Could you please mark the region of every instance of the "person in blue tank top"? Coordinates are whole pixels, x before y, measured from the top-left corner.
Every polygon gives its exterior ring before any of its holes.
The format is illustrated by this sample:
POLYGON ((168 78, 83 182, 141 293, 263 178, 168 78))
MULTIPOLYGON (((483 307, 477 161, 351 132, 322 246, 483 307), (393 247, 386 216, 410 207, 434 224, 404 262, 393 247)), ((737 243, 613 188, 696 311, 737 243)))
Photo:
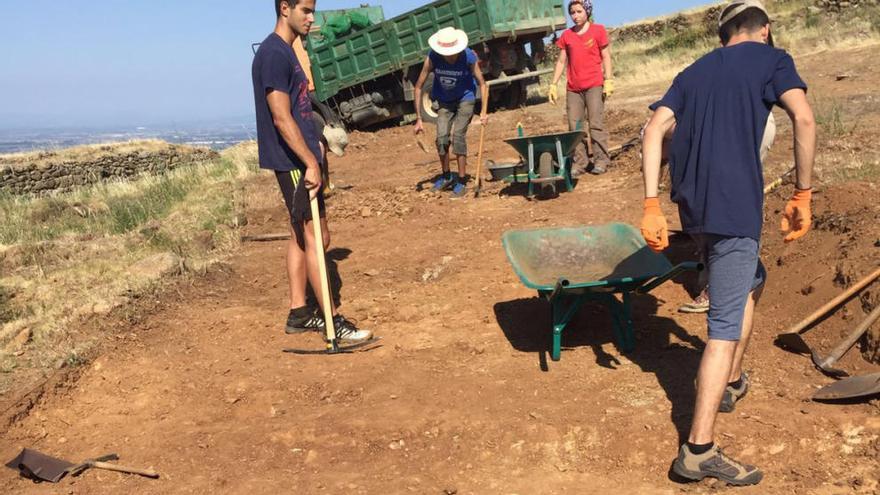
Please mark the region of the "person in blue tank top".
POLYGON ((452 189, 455 196, 459 197, 465 194, 466 188, 467 147, 466 136, 469 124, 474 114, 477 86, 479 86, 482 104, 480 118, 482 126, 488 122, 488 88, 480 71, 477 54, 468 47, 468 38, 466 32, 447 26, 431 36, 428 41, 431 48, 415 86, 415 96, 417 118, 414 129, 416 135, 425 131, 419 110, 424 85, 429 76, 433 73, 433 83, 431 89, 431 99, 439 104, 436 142, 442 169, 441 177, 434 183, 433 190, 452 189), (449 161, 450 134, 452 147, 458 164, 458 177, 451 173, 449 161))
POLYGON ((717 412, 731 412, 749 388, 749 378, 741 366, 750 336, 754 312, 767 275, 759 259, 763 214, 763 174, 760 156, 761 143, 772 107, 777 104, 786 111, 793 125, 796 188, 783 213, 781 225, 787 243, 803 237, 811 226, 811 178, 816 146, 816 123, 806 96, 806 88, 789 53, 773 47, 770 19, 760 0, 733 0, 722 9, 719 20, 719 35, 723 46, 704 56, 680 73, 662 99, 650 106, 654 113, 645 130, 643 142, 643 167, 645 182, 645 201, 641 230, 649 247, 658 252, 668 246, 668 228, 657 197, 664 137, 671 132, 668 158, 672 185, 671 200, 678 205, 682 229, 693 236, 707 262, 709 294, 708 339, 698 370, 696 398, 690 433, 672 466, 676 475, 692 480, 714 477, 734 485, 749 485, 759 483, 763 475, 758 468, 734 460, 719 449, 713 441, 717 412))

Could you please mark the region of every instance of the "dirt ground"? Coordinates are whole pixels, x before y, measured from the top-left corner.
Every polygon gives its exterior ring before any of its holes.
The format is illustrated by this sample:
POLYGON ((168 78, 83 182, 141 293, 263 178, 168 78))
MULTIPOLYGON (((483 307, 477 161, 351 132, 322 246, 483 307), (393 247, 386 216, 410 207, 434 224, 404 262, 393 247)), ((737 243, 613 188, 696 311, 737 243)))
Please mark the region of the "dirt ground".
MULTIPOLYGON (((354 135, 346 156, 332 162, 334 183, 347 187, 329 201, 332 237, 331 265, 341 276, 342 312, 383 337, 381 348, 355 355, 302 357, 280 352, 286 346, 319 346, 318 336, 285 336, 286 298, 283 242, 245 244, 238 255, 201 278, 179 280, 135 314, 90 324, 108 333, 101 355, 75 369, 63 371, 22 401, 23 390, 3 398, 4 424, 0 455, 5 462, 25 446, 72 460, 116 451, 126 465, 155 468, 163 476, 157 481, 95 470, 54 485, 34 485, 9 470, 0 471, 0 492, 30 494, 170 493, 535 494, 578 493, 712 493, 724 487, 715 481, 681 484, 669 480, 669 469, 690 422, 696 368, 705 339, 705 316, 678 314, 676 308, 689 299, 694 276, 684 276, 634 300, 637 350, 624 356, 614 345, 609 314, 600 304, 585 307, 564 335, 562 361, 549 361, 549 306, 519 282, 502 251, 501 234, 509 229, 640 222, 642 185, 636 149, 623 152, 607 175, 584 177, 573 191, 548 200, 527 200, 522 190, 488 182, 481 197, 455 200, 417 189, 438 172, 404 127, 354 135)), ((832 382, 814 370, 808 357, 787 353, 772 345, 773 338, 877 266, 880 253, 876 180, 828 184, 820 174, 814 206, 815 228, 802 242, 784 246, 777 229, 780 212, 793 187, 788 184, 768 195, 762 258, 770 273, 745 366, 753 378, 752 390, 734 413, 719 416, 717 441, 732 454, 765 470, 764 483, 737 493, 880 493, 880 400, 825 405, 808 400, 817 387, 832 382)), ((859 123, 850 134, 820 138, 819 168, 828 171, 857 159, 878 161, 878 115, 876 46, 839 53, 823 52, 798 60, 815 98, 836 99, 859 123), (854 75, 837 82, 836 73, 854 75)), ((484 157, 498 160, 515 154, 501 139, 513 136, 517 120, 532 134, 564 130, 563 109, 543 103, 492 115, 484 157)), ((635 136, 647 115, 646 104, 664 89, 659 86, 620 91, 609 103, 608 118, 613 146, 635 136)), ((825 353, 880 300, 876 285, 807 334, 810 343, 825 353)), ((280 205, 249 210, 247 233, 284 232, 286 217, 280 205)), ((779 112, 780 134, 766 168, 770 179, 791 167, 791 127, 779 112)), ((840 364, 854 374, 880 371, 854 350, 840 364)), ((251 197, 277 194, 272 176, 265 174, 248 186, 251 197)), ((694 259, 693 245, 678 235, 668 255, 675 260, 694 259)), ((674 206, 662 198, 667 218, 677 225, 674 206)), ((479 126, 471 127, 471 150, 475 152, 479 126)))

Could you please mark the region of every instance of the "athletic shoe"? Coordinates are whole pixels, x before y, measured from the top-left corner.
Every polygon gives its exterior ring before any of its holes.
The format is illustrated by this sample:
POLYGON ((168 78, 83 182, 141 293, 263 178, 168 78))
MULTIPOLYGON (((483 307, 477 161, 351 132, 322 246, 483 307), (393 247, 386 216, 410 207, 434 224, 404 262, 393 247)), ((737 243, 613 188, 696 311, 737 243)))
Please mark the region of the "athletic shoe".
POLYGON ((463 197, 466 193, 467 189, 465 184, 461 182, 459 182, 453 187, 452 192, 452 196, 458 198, 463 197))
POLYGON ((334 325, 337 339, 342 343, 347 343, 352 344, 362 342, 371 339, 373 335, 372 331, 366 330, 358 329, 355 324, 339 314, 334 317, 334 325))
POLYGON ((307 314, 298 316, 295 314, 296 310, 290 310, 286 323, 285 333, 290 334, 298 334, 313 331, 322 331, 324 327, 324 320, 320 315, 317 308, 311 308, 307 314))
POLYGON ((709 477, 716 478, 730 484, 739 486, 756 484, 760 482, 763 476, 762 472, 754 466, 743 464, 727 456, 717 446, 713 446, 710 450, 703 454, 698 455, 691 453, 686 443, 681 448, 678 456, 673 465, 673 472, 684 478, 697 481, 709 477))
POLYGON ((707 313, 709 310, 709 300, 708 295, 704 289, 694 300, 679 307, 677 311, 684 313, 707 313))
POLYGON ((606 169, 602 166, 594 165, 589 171, 590 174, 595 175, 600 175, 605 173, 606 169))
POLYGON ((435 181, 432 187, 432 191, 440 191, 445 189, 451 186, 455 181, 455 177, 450 174, 444 174, 435 181))
POLYGON ((735 407, 735 403, 744 397, 748 390, 750 383, 748 375, 744 370, 741 375, 741 385, 739 389, 734 388, 729 385, 725 389, 719 409, 719 412, 723 412, 728 413, 733 411, 735 407))

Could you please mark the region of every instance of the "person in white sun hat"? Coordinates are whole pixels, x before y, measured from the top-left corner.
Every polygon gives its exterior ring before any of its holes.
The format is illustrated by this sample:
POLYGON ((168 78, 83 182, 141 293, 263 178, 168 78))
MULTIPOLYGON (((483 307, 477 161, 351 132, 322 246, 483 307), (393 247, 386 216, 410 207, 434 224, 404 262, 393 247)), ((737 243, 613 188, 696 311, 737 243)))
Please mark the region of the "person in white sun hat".
POLYGON ((424 132, 423 123, 418 108, 424 85, 429 75, 433 73, 433 84, 431 90, 431 99, 439 103, 436 143, 443 173, 433 186, 434 190, 451 189, 456 197, 464 196, 466 189, 467 145, 466 138, 467 130, 474 113, 477 86, 479 86, 482 104, 480 119, 483 126, 488 122, 488 88, 480 70, 478 57, 474 51, 468 48, 468 36, 464 31, 450 27, 444 27, 428 39, 430 50, 415 86, 415 99, 417 110, 417 118, 414 129, 416 134, 424 132), (458 165, 458 177, 451 173, 449 151, 450 143, 458 165))

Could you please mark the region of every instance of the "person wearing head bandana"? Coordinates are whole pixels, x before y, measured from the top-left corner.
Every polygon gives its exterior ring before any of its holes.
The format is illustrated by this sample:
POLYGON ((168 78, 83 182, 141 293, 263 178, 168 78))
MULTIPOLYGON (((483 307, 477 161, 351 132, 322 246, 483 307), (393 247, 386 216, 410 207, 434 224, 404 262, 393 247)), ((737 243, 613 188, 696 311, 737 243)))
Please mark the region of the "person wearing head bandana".
POLYGON ((579 143, 574 153, 573 176, 580 176, 585 170, 597 175, 605 172, 610 164, 608 149, 608 135, 604 123, 604 100, 612 95, 614 90, 610 42, 605 26, 592 22, 593 9, 592 0, 570 0, 568 11, 574 23, 573 27, 565 30, 556 43, 560 50, 552 81, 548 89, 548 98, 554 106, 558 98, 557 85, 567 65, 566 76, 567 80, 566 103, 569 126, 570 130, 580 129, 589 130, 589 138, 592 142, 593 164, 588 170, 588 160, 585 143, 579 143))

